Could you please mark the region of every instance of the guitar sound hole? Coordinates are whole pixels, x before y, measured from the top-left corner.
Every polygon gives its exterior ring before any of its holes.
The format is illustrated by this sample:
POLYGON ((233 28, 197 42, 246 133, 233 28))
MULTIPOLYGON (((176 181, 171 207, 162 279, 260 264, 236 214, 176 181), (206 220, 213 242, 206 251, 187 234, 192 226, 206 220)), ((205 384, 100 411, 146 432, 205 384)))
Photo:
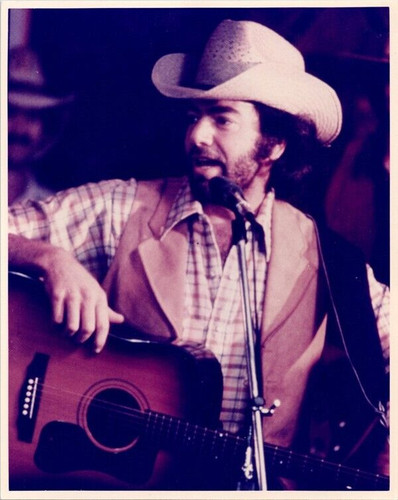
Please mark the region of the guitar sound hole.
POLYGON ((118 388, 108 388, 96 394, 88 406, 86 417, 87 425, 94 439, 102 445, 108 448, 123 448, 129 445, 137 438, 138 434, 136 421, 140 418, 136 410, 140 410, 136 399, 126 391, 118 388))

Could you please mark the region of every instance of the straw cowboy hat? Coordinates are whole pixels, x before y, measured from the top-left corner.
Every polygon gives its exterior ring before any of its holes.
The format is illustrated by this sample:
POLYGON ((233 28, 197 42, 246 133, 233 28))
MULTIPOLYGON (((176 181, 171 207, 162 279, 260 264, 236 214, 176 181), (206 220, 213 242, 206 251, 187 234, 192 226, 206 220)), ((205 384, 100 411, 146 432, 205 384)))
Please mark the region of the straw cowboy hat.
POLYGON ((227 99, 259 102, 304 118, 313 122, 316 127, 318 140, 326 144, 331 143, 338 135, 341 129, 342 121, 341 104, 334 90, 324 82, 305 71, 304 59, 297 49, 274 31, 256 22, 225 20, 220 23, 211 36, 199 61, 187 54, 178 53, 165 55, 155 63, 152 73, 152 80, 156 88, 165 96, 186 99, 227 99))
POLYGON ((9 57, 9 85, 8 102, 13 105, 19 108, 37 110, 55 108, 70 103, 73 99, 73 95, 59 96, 49 91, 39 60, 35 52, 27 47, 21 46, 10 49, 9 57))

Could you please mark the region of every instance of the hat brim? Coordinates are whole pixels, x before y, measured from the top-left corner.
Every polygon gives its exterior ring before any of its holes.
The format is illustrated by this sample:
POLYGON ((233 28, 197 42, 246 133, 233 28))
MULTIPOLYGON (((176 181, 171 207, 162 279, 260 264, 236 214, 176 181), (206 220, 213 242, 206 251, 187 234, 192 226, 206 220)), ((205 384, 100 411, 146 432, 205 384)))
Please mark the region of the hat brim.
POLYGON ((342 113, 340 101, 333 89, 323 81, 301 70, 287 73, 284 66, 274 63, 260 63, 252 67, 232 78, 207 90, 182 85, 184 69, 193 65, 193 60, 189 55, 176 53, 164 56, 156 62, 152 72, 152 80, 156 88, 164 95, 168 97, 184 99, 225 99, 251 101, 259 102, 312 121, 316 127, 318 139, 325 144, 331 143, 339 134, 342 124, 342 113))
POLYGON ((9 104, 25 109, 40 110, 55 108, 66 105, 70 103, 74 100, 74 96, 70 96, 60 97, 50 96, 36 93, 24 92, 10 90, 8 96, 8 100, 9 104))

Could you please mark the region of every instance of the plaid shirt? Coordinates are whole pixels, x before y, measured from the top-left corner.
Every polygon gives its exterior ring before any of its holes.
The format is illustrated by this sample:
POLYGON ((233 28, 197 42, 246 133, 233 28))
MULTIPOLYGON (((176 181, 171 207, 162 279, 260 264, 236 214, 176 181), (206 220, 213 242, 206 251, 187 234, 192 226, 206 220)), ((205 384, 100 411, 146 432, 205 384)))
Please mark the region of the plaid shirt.
MULTIPOLYGON (((245 344, 237 253, 232 248, 223 266, 210 221, 197 201, 193 200, 187 183, 181 190, 169 214, 163 236, 174 226, 185 219, 188 223, 189 233, 188 258, 186 272, 185 309, 182 340, 202 343, 213 352, 221 364, 224 380, 224 389, 221 418, 226 430, 236 432, 244 419, 248 390, 245 356, 245 344)), ((9 207, 9 231, 30 238, 45 240, 72 252, 76 257, 98 280, 102 281, 115 254, 121 234, 130 215, 136 192, 136 181, 132 179, 128 181, 113 180, 81 186, 64 191, 43 202, 30 202, 9 207)), ((267 262, 270 258, 271 216, 273 197, 272 193, 266 197, 260 209, 257 219, 265 227, 267 256, 259 251, 249 231, 246 247, 251 308, 258 315, 254 320, 254 325, 260 325, 264 299, 267 262)), ((375 280, 372 270, 368 267, 370 294, 388 371, 389 345, 389 289, 375 280)))

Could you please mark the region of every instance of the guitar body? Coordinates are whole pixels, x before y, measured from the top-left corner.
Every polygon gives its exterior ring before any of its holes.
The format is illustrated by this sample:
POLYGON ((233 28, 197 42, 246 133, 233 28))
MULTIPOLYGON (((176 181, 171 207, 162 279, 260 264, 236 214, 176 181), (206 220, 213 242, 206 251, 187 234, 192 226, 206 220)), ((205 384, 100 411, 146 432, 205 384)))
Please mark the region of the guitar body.
POLYGON ((74 344, 72 340, 64 337, 51 322, 49 304, 40 282, 16 275, 10 275, 9 318, 9 490, 138 489, 177 488, 181 479, 182 463, 171 456, 167 450, 159 448, 142 430, 142 415, 149 411, 168 415, 211 427, 217 426, 221 394, 221 375, 218 363, 205 352, 196 357, 188 350, 168 344, 112 338, 100 354, 94 354, 88 347, 74 344))
MULTIPOLYGON (((236 490, 247 446, 247 438, 222 431, 218 422, 222 393, 221 367, 212 354, 196 345, 178 346, 136 338, 138 333, 125 328, 114 329, 103 351, 95 355, 88 345, 76 345, 52 324, 50 307, 42 285, 39 281, 11 273, 9 300, 9 490, 236 490)), ((272 485, 272 479, 280 477, 298 479, 297 488, 328 490, 389 490, 389 477, 344 465, 340 459, 330 461, 265 443, 268 486, 272 485)))

